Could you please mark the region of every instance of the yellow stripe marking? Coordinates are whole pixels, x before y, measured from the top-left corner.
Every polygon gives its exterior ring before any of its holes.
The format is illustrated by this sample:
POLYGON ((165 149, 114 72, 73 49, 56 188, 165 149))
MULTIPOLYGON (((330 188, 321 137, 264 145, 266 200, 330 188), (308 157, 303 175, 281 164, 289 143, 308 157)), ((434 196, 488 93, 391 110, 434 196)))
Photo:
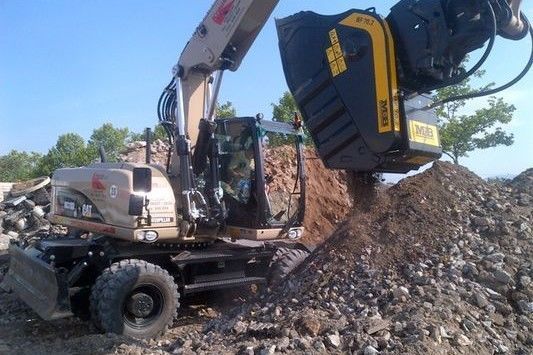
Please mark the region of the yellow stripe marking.
POLYGON ((394 38, 387 22, 385 22, 384 25, 389 41, 389 65, 391 72, 391 82, 393 106, 393 123, 394 131, 399 132, 401 131, 400 120, 399 95, 398 82, 397 78, 396 57, 394 43, 394 38))
POLYGON ((363 14, 354 13, 349 16, 340 22, 340 24, 350 27, 362 29, 369 33, 372 39, 373 55, 374 61, 376 96, 376 105, 378 116, 378 133, 392 132, 393 126, 389 112, 390 107, 389 86, 389 81, 387 67, 387 60, 385 34, 379 22, 371 16, 363 14))

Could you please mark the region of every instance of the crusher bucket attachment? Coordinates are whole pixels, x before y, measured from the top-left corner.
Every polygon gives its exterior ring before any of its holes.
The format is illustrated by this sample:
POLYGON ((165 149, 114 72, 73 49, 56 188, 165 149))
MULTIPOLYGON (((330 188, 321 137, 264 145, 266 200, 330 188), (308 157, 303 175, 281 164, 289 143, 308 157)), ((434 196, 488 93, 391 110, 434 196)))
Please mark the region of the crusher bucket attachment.
POLYGON ((300 110, 307 128, 324 163, 329 169, 343 169, 361 172, 373 171, 378 172, 406 173, 439 158, 441 151, 434 110, 423 110, 432 100, 419 95, 409 100, 402 100, 397 79, 395 49, 390 29, 385 20, 373 12, 356 10, 351 10, 340 15, 324 16, 309 12, 304 12, 276 21, 280 49, 286 80, 300 110))

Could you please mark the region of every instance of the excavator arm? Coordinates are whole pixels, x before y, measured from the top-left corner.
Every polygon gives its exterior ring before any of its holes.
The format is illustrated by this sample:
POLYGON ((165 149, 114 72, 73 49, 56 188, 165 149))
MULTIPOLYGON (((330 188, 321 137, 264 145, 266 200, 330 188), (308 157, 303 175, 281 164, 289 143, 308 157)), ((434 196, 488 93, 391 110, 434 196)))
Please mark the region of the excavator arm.
MULTIPOLYGON (((387 18, 376 14, 375 9, 351 10, 339 15, 323 16, 310 12, 303 12, 277 21, 280 51, 286 79, 321 158, 328 168, 352 170, 358 172, 408 172, 441 157, 441 148, 432 101, 428 94, 433 90, 458 83, 479 69, 491 51, 496 35, 515 40, 525 37, 531 30, 528 21, 520 9, 521 0, 401 0, 393 6, 387 18), (482 47, 488 41, 487 50, 479 62, 468 72, 462 68, 467 54, 482 47)), ((201 218, 203 208, 210 208, 204 197, 195 187, 195 176, 205 168, 208 146, 214 132, 214 112, 224 70, 236 71, 279 0, 216 0, 183 51, 173 72, 174 76, 160 99, 159 116, 175 146, 169 173, 177 178, 184 218, 188 222, 201 218)))
POLYGON ((236 71, 277 4, 280 0, 217 0, 212 6, 203 20, 197 28, 182 52, 174 72, 176 79, 180 81, 183 93, 183 106, 185 125, 189 138, 194 144, 198 137, 199 122, 201 118, 211 120, 215 110, 216 101, 224 70, 236 71))

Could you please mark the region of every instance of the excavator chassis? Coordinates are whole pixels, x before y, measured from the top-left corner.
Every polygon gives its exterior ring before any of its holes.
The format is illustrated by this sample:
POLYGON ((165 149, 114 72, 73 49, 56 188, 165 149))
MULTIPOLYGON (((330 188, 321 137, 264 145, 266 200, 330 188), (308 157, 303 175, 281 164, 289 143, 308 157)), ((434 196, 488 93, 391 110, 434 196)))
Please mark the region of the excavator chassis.
POLYGON ((10 244, 10 268, 4 280, 4 288, 14 292, 44 320, 52 320, 72 316, 81 305, 76 304, 79 295, 88 294, 96 279, 105 268, 118 261, 128 259, 140 259, 162 267, 177 281, 180 294, 184 296, 206 291, 253 285, 267 284, 273 256, 280 247, 289 247, 306 250, 302 245, 280 241, 266 243, 246 241, 242 242, 232 242, 228 240, 220 240, 210 244, 186 245, 139 245, 139 243, 117 243, 112 238, 101 237, 90 240, 76 238, 43 240, 30 247, 25 248, 14 243, 10 244))

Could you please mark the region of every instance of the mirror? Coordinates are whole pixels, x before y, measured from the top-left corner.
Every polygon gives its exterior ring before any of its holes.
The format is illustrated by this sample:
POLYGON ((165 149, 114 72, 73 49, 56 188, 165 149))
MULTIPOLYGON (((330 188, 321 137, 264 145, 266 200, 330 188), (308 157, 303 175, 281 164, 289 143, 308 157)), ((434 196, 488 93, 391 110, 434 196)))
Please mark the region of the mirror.
POLYGON ((133 191, 137 193, 150 193, 152 186, 152 173, 150 168, 146 168, 142 167, 143 168, 133 168, 133 191))

